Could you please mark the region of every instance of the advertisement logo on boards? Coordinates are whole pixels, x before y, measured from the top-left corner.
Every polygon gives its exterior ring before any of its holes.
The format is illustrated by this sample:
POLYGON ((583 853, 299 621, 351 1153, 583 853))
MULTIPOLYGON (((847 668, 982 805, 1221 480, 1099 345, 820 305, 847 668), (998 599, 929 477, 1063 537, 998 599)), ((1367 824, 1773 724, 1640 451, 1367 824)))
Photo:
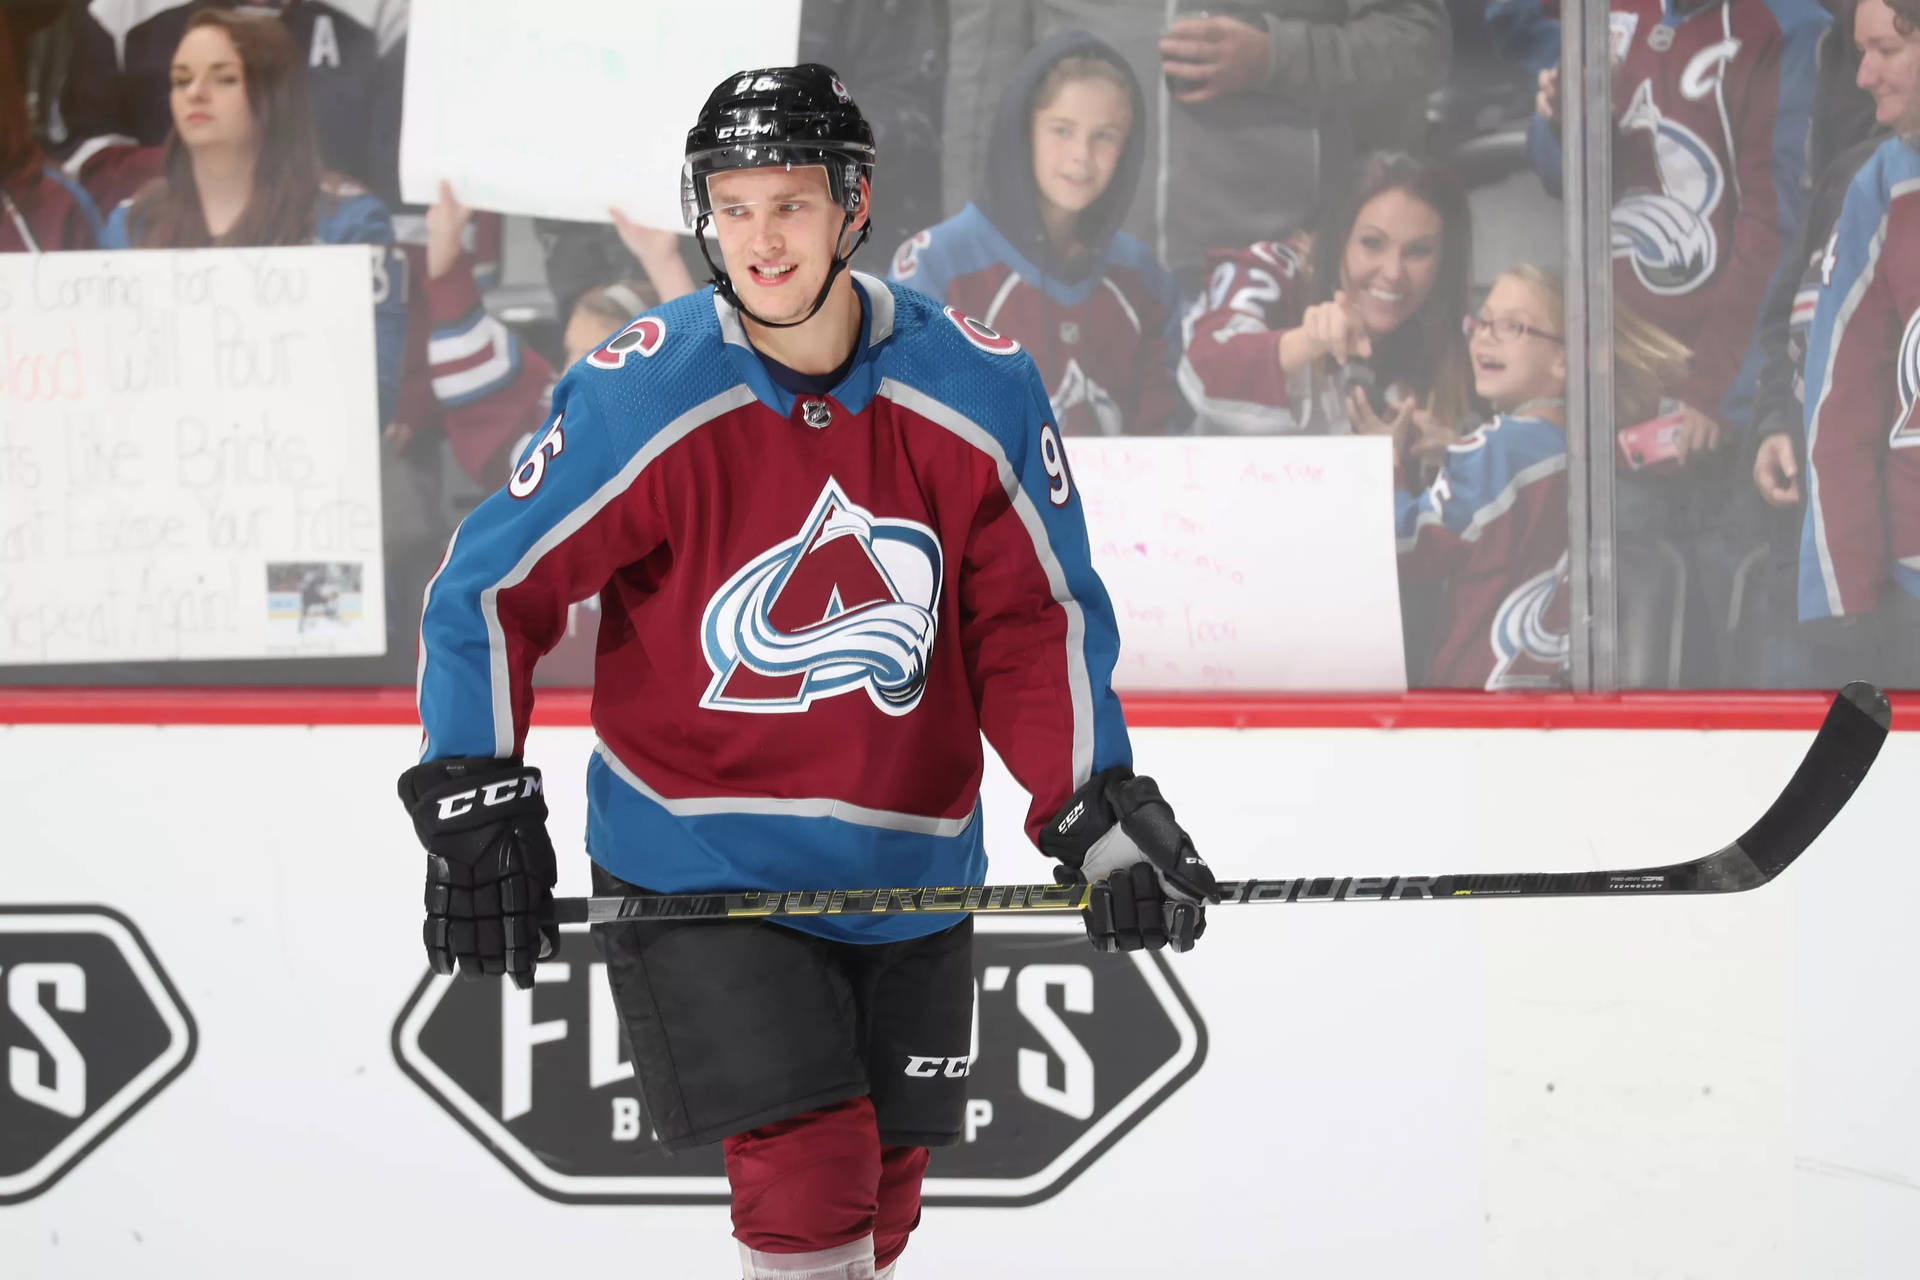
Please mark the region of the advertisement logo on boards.
POLYGON ((189 1012, 131 919, 100 905, 0 906, 0 1046, 7 1068, 0 1082, 0 1206, 31 1199, 51 1187, 183 1071, 194 1056, 198 1036, 189 1012))
MULTIPOLYGON (((922 1195, 927 1204, 1012 1207, 1040 1203, 1065 1187, 1199 1070, 1207 1051, 1204 1024, 1163 958, 1145 951, 1109 956, 1092 953, 1077 922, 1036 923, 976 918, 974 1044, 966 1060, 917 1060, 919 1069, 965 1070, 969 1097, 963 1142, 934 1150, 922 1195)), ((603 965, 586 931, 568 930, 557 956, 539 964, 534 989, 427 974, 396 1019, 392 1044, 401 1069, 535 1192, 555 1200, 577 1203, 723 1203, 730 1199, 718 1144, 672 1155, 654 1143, 603 965)))

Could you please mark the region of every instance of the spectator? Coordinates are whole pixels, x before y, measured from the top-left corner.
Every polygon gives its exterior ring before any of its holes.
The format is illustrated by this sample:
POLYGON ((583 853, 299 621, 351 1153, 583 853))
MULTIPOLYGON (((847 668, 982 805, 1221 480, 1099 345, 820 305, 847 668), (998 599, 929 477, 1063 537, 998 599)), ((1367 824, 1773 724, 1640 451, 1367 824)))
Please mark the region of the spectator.
POLYGON ((1179 383, 1205 432, 1346 434, 1356 429, 1420 430, 1427 453, 1466 418, 1468 410, 1466 359, 1459 318, 1467 312, 1471 228, 1465 193, 1444 169, 1401 154, 1380 153, 1365 161, 1351 194, 1310 238, 1302 234, 1214 255, 1205 293, 1189 309, 1179 383))
POLYGON ((94 198, 80 181, 49 162, 33 134, 25 91, 19 79, 10 23, 0 20, 0 213, 0 252, 35 252, 95 247, 106 225, 94 198))
MULTIPOLYGON (((1422 494, 1397 487, 1395 505, 1403 591, 1412 594, 1422 585, 1439 587, 1440 615, 1433 652, 1417 682, 1428 687, 1467 687, 1493 690, 1565 687, 1570 675, 1565 407, 1568 355, 1562 335, 1563 289, 1558 274, 1523 265, 1498 276, 1478 314, 1467 321, 1475 392, 1494 410, 1493 418, 1445 449, 1438 473, 1422 494)), ((1651 417, 1660 402, 1660 387, 1683 375, 1688 352, 1678 342, 1621 307, 1615 313, 1616 406, 1623 422, 1651 417)))
POLYGON ((148 146, 159 145, 169 130, 170 63, 175 50, 196 14, 210 8, 273 11, 285 25, 306 70, 321 161, 330 169, 353 177, 391 206, 398 200, 398 152, 408 0, 90 0, 76 38, 60 99, 61 122, 67 137, 77 142, 103 135, 122 135, 148 146))
MULTIPOLYGON (((1623 473, 1617 490, 1620 526, 1668 543, 1686 565, 1681 683, 1716 686, 1752 679, 1753 653, 1770 643, 1766 610, 1745 607, 1764 596, 1747 590, 1766 557, 1768 513, 1742 469, 1751 456, 1752 403, 1760 361, 1757 321, 1777 275, 1798 272, 1785 253, 1805 218, 1808 191, 1807 158, 1821 41, 1832 20, 1813 0, 1708 0, 1672 5, 1663 0, 1618 0, 1611 12, 1613 132, 1612 250, 1615 297, 1682 341, 1694 352, 1687 379, 1669 392, 1686 406, 1685 451, 1664 467, 1623 473)), ((1558 180, 1558 72, 1541 73, 1537 159, 1550 185, 1558 180)), ((1639 595, 1640 585, 1622 576, 1623 590, 1639 595)))
MULTIPOLYGON (((1833 233, 1849 184, 1891 130, 1906 135, 1920 130, 1920 36, 1903 30, 1887 0, 1867 0, 1838 9, 1833 33, 1844 33, 1844 54, 1871 112, 1870 128, 1818 171, 1807 217, 1786 260, 1799 274, 1783 271, 1768 296, 1759 337, 1763 360, 1757 383, 1753 433, 1758 440, 1752 470, 1755 487, 1769 505, 1798 509, 1803 502, 1801 446, 1804 414, 1802 377, 1806 352, 1805 343, 1829 257, 1834 253, 1833 233), (1856 35, 1856 19, 1865 10, 1865 29, 1856 35)), ((1823 131, 1832 145, 1842 141, 1858 127, 1847 122, 1823 131)), ((1843 103, 1842 113, 1851 115, 1851 104, 1832 86, 1829 100, 1843 103)), ((1828 54, 1841 57, 1841 48, 1829 40, 1828 54)), ((1828 59, 1822 58, 1822 75, 1827 73, 1828 59)))
POLYGON ((1176 5, 1154 0, 951 0, 951 43, 946 98, 946 203, 955 210, 985 185, 988 121, 1015 61, 1037 40, 1067 27, 1088 31, 1118 49, 1149 92, 1148 111, 1134 122, 1145 134, 1145 183, 1123 227, 1149 246, 1188 291, 1198 286, 1210 246, 1246 244, 1281 226, 1308 222, 1329 192, 1342 191, 1358 157, 1373 149, 1417 149, 1424 139, 1424 101, 1446 79, 1452 34, 1443 0, 1248 0, 1223 6, 1198 0, 1176 5))
MULTIPOLYGON (((162 148, 163 174, 113 211, 103 238, 103 248, 176 248, 356 243, 391 247, 392 235, 385 207, 354 182, 322 170, 314 143, 304 77, 292 39, 274 19, 206 8, 192 18, 173 58, 171 108, 175 123, 162 148)), ((374 257, 376 326, 382 420, 390 413, 398 381, 400 347, 405 325, 404 297, 393 281, 403 259, 390 247, 374 257)))
POLYGON ((1008 86, 990 147, 996 159, 979 202, 899 246, 891 276, 1022 342, 1039 368, 1063 434, 1163 433, 1178 407, 1171 369, 1180 306, 1172 278, 1139 241, 1119 230, 1141 171, 1143 93, 1124 61, 1107 45, 1084 32, 1061 32, 1031 51, 1008 86))
MULTIPOLYGON (((407 442, 419 431, 445 430, 453 456, 467 474, 489 492, 507 475, 510 458, 543 417, 555 374, 547 360, 484 309, 465 235, 473 215, 443 180, 435 204, 426 211, 425 290, 430 335, 425 356, 433 407, 405 415, 407 442)), ((693 281, 678 257, 675 232, 654 232, 631 223, 615 211, 616 226, 643 261, 657 259, 662 265, 645 283, 596 285, 578 296, 562 333, 567 368, 605 341, 638 313, 693 290, 693 281)))
MULTIPOLYGON (((1808 182, 1806 164, 1818 49, 1831 18, 1812 0, 1707 0, 1670 6, 1663 0, 1615 0, 1611 28, 1615 51, 1612 242, 1616 296, 1688 345, 1696 354, 1680 398, 1725 426, 1747 426, 1755 367, 1742 372, 1754 343, 1755 326, 1728 322, 1732 317, 1756 317, 1789 241, 1805 217, 1808 182)), ((1542 71, 1538 108, 1547 128, 1538 161, 1545 179, 1558 190, 1558 69, 1542 71)))
POLYGON ((1843 200, 1808 335, 1805 366, 1806 510, 1800 557, 1799 615, 1804 621, 1849 620, 1845 649, 1870 659, 1865 674, 1900 687, 1920 687, 1920 428, 1914 408, 1920 393, 1920 327, 1913 319, 1920 311, 1920 239, 1910 226, 1920 200, 1920 151, 1916 151, 1913 110, 1920 83, 1920 5, 1913 0, 1860 0, 1855 34, 1863 54, 1858 82, 1875 97, 1878 120, 1895 128, 1897 135, 1882 142, 1853 179, 1843 200))

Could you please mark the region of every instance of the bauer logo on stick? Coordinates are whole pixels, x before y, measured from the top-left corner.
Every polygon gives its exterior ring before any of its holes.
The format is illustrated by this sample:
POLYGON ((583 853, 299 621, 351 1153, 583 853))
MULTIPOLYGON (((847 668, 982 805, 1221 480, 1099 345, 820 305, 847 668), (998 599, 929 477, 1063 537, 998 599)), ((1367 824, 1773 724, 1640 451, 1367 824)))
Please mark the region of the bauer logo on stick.
MULTIPOLYGON (((1091 955, 1078 922, 995 921, 978 923, 974 941, 975 1025, 965 1056, 899 1055, 898 1070, 909 1078, 962 1077, 968 1080, 963 1142, 934 1151, 924 1190, 926 1204, 1021 1206, 1049 1199, 1109 1150, 1200 1069, 1206 1050, 1205 1028, 1164 958, 1145 951, 1112 958, 1091 955)), ((718 1145, 670 1155, 655 1144, 600 958, 586 932, 566 931, 558 954, 539 965, 533 990, 428 974, 395 1023, 394 1050, 404 1072, 532 1190, 551 1199, 580 1203, 725 1203, 730 1196, 718 1145)))
POLYGON ((48 1189, 183 1071, 194 1056, 196 1035, 192 1019, 133 922, 104 906, 0 907, 0 1044, 9 1067, 0 1084, 0 1206, 29 1199, 48 1189))

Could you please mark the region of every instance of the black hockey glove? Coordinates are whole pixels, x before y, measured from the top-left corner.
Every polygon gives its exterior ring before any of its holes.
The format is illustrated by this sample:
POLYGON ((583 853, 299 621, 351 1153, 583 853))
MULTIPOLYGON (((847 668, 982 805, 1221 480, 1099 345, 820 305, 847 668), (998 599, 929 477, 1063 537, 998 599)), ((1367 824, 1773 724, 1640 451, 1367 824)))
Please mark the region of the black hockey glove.
POLYGON ((1204 904, 1221 899, 1217 882, 1151 779, 1117 767, 1096 775, 1074 793, 1062 810, 1042 828, 1039 841, 1042 852, 1066 864, 1055 876, 1063 883, 1092 883, 1092 891, 1084 917, 1089 939, 1097 949, 1106 952, 1171 947, 1177 952, 1189 950, 1205 930, 1204 904))
POLYGON ((538 913, 551 899, 556 877, 556 858, 544 825, 547 816, 539 770, 525 766, 518 758, 447 758, 414 766, 400 776, 398 789, 427 853, 424 941, 433 972, 451 975, 457 965, 465 978, 506 974, 522 989, 532 988, 536 961, 554 953, 559 945, 558 926, 537 924, 538 913))

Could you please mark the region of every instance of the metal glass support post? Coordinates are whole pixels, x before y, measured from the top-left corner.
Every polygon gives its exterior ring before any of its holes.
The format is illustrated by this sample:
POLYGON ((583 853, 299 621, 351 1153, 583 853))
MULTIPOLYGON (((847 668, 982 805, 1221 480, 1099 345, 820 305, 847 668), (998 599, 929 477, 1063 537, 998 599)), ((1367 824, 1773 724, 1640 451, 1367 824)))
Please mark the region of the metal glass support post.
POLYGON ((1610 249, 1611 137, 1609 10, 1605 0, 1572 0, 1562 5, 1561 97, 1563 214, 1568 257, 1564 325, 1570 358, 1567 384, 1570 601, 1573 689, 1581 692, 1613 692, 1619 684, 1615 538, 1611 253, 1610 249))

